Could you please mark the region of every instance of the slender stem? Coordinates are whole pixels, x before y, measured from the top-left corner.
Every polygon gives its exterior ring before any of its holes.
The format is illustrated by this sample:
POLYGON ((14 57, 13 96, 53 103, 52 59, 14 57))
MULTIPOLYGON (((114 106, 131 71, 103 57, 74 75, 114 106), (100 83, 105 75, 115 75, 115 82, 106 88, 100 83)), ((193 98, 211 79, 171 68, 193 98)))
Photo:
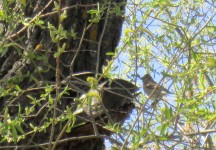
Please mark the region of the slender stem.
POLYGON ((101 49, 102 39, 103 39, 107 24, 109 14, 110 8, 110 1, 108 5, 108 6, 105 20, 101 35, 100 36, 99 43, 98 41, 97 55, 96 70, 96 78, 98 76, 100 64, 100 55, 101 49))
MULTIPOLYGON (((54 137, 55 131, 56 115, 57 104, 59 100, 60 96, 59 98, 60 82, 60 56, 59 54, 56 58, 56 99, 55 97, 53 104, 54 102, 53 113, 53 118, 52 122, 51 131, 49 145, 48 149, 51 150, 52 148, 52 142, 54 137)), ((59 7, 57 11, 58 11, 58 28, 60 27, 61 23, 61 18, 60 20, 61 14, 61 0, 58 0, 58 3, 59 7)), ((58 39, 56 45, 57 43, 57 52, 60 48, 60 39, 58 39)))

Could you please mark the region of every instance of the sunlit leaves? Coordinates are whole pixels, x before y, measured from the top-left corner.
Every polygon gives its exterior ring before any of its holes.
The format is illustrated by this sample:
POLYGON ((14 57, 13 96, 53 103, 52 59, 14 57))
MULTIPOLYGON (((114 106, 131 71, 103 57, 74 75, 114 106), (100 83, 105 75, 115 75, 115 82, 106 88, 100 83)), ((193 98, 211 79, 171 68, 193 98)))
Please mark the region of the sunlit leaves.
POLYGON ((66 47, 66 43, 64 43, 63 46, 58 48, 58 50, 54 55, 55 58, 59 57, 61 53, 63 53, 64 52, 66 47))
POLYGON ((97 79, 92 77, 88 77, 87 79, 87 83, 88 81, 91 87, 91 89, 96 89, 98 84, 98 83, 97 79))
POLYGON ((8 112, 8 108, 6 108, 4 112, 4 121, 2 122, 0 122, 0 134, 2 138, 2 141, 7 140, 9 142, 15 142, 15 143, 24 138, 24 136, 20 136, 24 134, 24 132, 21 126, 22 121, 23 123, 23 118, 22 120, 18 114, 17 118, 16 116, 15 119, 11 119, 11 118, 8 112))
MULTIPOLYGON (((167 96, 165 101, 160 101, 157 107, 152 108, 149 104, 147 99, 144 95, 139 100, 145 108, 143 111, 143 118, 136 116, 139 121, 134 131, 146 130, 151 132, 147 134, 150 138, 142 137, 150 143, 145 146, 160 145, 158 146, 166 148, 172 145, 175 147, 176 142, 178 146, 186 145, 190 150, 190 146, 187 140, 174 142, 168 138, 170 134, 179 135, 179 140, 184 132, 181 127, 188 121, 194 128, 193 133, 206 129, 207 118, 211 118, 209 122, 213 121, 215 110, 215 80, 215 36, 213 35, 215 27, 215 17, 214 6, 203 1, 176 1, 158 0, 156 1, 129 1, 128 8, 126 15, 126 20, 123 32, 122 45, 119 49, 123 54, 123 58, 121 63, 115 63, 119 66, 122 65, 124 69, 122 76, 126 75, 135 80, 137 76, 142 76, 146 73, 153 75, 156 81, 161 81, 162 85, 171 89, 176 94, 167 96)), ((135 133, 131 134, 133 146, 137 147, 143 139, 139 139, 135 133)), ((200 135, 196 134, 191 138, 195 139, 200 135)), ((138 79, 137 83, 142 87, 142 84, 138 79)))
POLYGON ((100 20, 103 14, 103 10, 100 8, 100 4, 98 2, 97 5, 97 9, 92 9, 87 12, 91 15, 91 19, 88 21, 94 23, 98 23, 100 20))

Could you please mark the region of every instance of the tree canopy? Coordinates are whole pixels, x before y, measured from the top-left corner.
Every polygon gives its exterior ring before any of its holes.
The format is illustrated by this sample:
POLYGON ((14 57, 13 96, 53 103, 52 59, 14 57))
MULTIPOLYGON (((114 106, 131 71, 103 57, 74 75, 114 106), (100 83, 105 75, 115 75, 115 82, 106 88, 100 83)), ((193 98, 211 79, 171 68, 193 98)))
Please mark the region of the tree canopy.
POLYGON ((123 35, 118 50, 121 54, 115 65, 113 65, 115 75, 122 76, 130 79, 140 86, 142 92, 142 84, 139 78, 148 73, 159 83, 167 88, 175 94, 164 97, 157 106, 152 107, 153 100, 144 94, 140 94, 138 100, 137 109, 134 113, 132 120, 127 127, 128 127, 123 144, 120 148, 129 147, 135 149, 141 148, 148 149, 177 149, 215 149, 216 144, 215 133, 215 87, 216 59, 215 46, 216 42, 215 37, 216 30, 215 26, 216 20, 215 5, 215 1, 169 1, 165 0, 159 1, 141 1, 128 1, 126 7, 125 22, 123 28, 123 35))

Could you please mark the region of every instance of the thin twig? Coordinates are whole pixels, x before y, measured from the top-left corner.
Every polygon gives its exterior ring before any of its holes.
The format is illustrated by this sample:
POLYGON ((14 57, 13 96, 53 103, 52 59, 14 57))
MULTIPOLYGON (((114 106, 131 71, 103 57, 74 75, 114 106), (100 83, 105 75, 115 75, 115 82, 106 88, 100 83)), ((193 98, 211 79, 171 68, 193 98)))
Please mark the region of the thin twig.
MULTIPOLYGON (((59 98, 60 82, 60 56, 59 54, 56 58, 56 97, 54 99, 53 115, 52 122, 50 137, 49 145, 48 149, 51 150, 52 148, 52 143, 54 136, 55 132, 56 116, 57 116, 56 112, 57 108, 57 104, 59 100, 60 96, 59 98)), ((59 7, 57 11, 58 11, 58 28, 60 27, 61 23, 61 0, 59 0, 58 3, 59 7)), ((57 52, 59 51, 61 47, 60 46, 60 38, 59 38, 56 44, 57 44, 57 52)))
POLYGON ((73 68, 74 64, 79 52, 80 52, 80 51, 84 37, 87 30, 86 25, 86 23, 83 30, 82 36, 79 43, 77 50, 72 60, 70 66, 70 70, 72 76, 73 73, 73 68))
MULTIPOLYGON (((31 19, 28 23, 29 24, 36 20, 43 12, 43 10, 44 12, 46 8, 47 9, 53 1, 54 0, 50 0, 42 10, 37 14, 36 15, 36 16, 31 19)), ((7 38, 7 39, 11 39, 15 37, 26 30, 28 26, 25 26, 18 31, 7 38)))
MULTIPOLYGON (((107 138, 107 136, 103 135, 96 135, 98 136, 94 135, 87 135, 89 136, 84 136, 74 137, 68 138, 58 141, 58 145, 59 144, 71 141, 88 139, 103 138, 107 138)), ((42 143, 44 144, 32 145, 27 145, 29 146, 24 145, 16 146, 17 145, 13 146, 0 146, 0 149, 8 149, 6 148, 10 149, 15 148, 17 149, 22 148, 36 148, 49 145, 49 143, 42 143)), ((55 144, 55 142, 50 143, 53 144, 55 144)))
MULTIPOLYGON (((60 10, 62 11, 67 10, 80 7, 93 7, 98 5, 96 4, 91 4, 87 5, 86 3, 86 5, 76 4, 76 5, 65 7, 60 10)), ((52 11, 54 12, 51 12, 41 15, 40 18, 50 16, 57 13, 57 11, 52 11)))
POLYGON ((100 60, 101 47, 102 43, 102 39, 103 39, 107 24, 108 20, 109 13, 110 9, 110 4, 112 3, 109 2, 106 15, 105 21, 103 27, 102 32, 99 39, 97 51, 97 55, 96 70, 96 79, 97 77, 99 72, 100 60))

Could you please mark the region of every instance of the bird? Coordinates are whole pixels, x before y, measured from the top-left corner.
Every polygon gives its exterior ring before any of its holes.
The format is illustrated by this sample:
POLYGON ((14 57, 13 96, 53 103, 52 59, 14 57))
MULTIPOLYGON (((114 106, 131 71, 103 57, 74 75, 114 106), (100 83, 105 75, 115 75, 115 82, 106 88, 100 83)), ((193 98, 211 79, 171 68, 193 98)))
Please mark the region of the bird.
POLYGON ((141 78, 143 83, 143 89, 147 96, 149 96, 149 98, 155 100, 152 104, 151 106, 155 106, 163 97, 164 96, 168 94, 175 94, 171 92, 167 89, 160 85, 156 82, 155 82, 151 76, 152 75, 147 74, 145 75, 141 78))

